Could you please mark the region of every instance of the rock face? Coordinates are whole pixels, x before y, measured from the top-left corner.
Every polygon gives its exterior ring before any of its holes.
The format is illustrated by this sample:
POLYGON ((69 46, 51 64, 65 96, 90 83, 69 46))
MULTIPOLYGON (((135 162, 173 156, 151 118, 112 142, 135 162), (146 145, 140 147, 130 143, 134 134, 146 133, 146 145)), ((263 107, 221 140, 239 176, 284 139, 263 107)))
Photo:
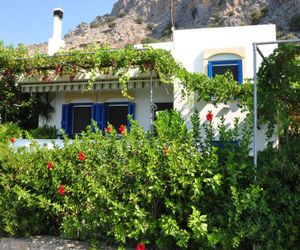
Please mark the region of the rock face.
MULTIPOLYGON (((156 39, 162 40, 166 40, 170 39, 171 29, 171 12, 175 13, 173 20, 176 24, 176 29, 189 28, 230 26, 271 23, 277 24, 279 36, 295 37, 300 35, 300 0, 197 0, 119 0, 114 5, 110 15, 98 16, 91 24, 82 23, 76 27, 76 29, 66 34, 64 38, 68 49, 82 48, 89 44, 95 43, 117 48, 132 44, 143 42, 152 42, 156 39), (299 15, 299 29, 294 29, 291 33, 290 28, 292 17, 296 16, 299 15), (172 1, 174 8, 170 9, 172 1)), ((45 48, 45 44, 31 47, 31 49, 40 48, 45 48)))

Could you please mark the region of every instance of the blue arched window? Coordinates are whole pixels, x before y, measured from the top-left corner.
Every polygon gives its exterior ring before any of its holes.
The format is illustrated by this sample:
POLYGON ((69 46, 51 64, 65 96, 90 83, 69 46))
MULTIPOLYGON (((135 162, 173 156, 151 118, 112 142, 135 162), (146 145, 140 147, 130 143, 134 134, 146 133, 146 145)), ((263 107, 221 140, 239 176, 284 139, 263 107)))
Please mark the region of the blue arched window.
POLYGON ((228 71, 230 71, 232 74, 234 78, 238 83, 242 83, 243 79, 242 68, 242 60, 222 60, 218 61, 209 61, 208 64, 208 76, 211 78, 215 76, 216 75, 220 75, 224 74, 228 71))

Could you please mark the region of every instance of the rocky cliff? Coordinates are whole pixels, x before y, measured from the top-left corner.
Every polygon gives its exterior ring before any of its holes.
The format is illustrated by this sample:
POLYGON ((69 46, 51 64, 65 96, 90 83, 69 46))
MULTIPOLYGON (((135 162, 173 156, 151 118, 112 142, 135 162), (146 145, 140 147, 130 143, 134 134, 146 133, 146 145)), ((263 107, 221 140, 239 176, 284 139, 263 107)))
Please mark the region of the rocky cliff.
MULTIPOLYGON (((116 48, 135 43, 146 42, 164 41, 170 39, 172 19, 177 29, 190 28, 231 26, 267 23, 273 23, 277 25, 278 35, 285 38, 299 37, 300 31, 300 0, 118 0, 114 5, 110 14, 96 17, 91 24, 82 23, 74 30, 65 35, 65 40, 67 49, 80 48, 92 43, 103 44, 116 48), (173 9, 170 7, 173 1, 173 9)), ((38 46, 45 48, 46 44, 38 46)))

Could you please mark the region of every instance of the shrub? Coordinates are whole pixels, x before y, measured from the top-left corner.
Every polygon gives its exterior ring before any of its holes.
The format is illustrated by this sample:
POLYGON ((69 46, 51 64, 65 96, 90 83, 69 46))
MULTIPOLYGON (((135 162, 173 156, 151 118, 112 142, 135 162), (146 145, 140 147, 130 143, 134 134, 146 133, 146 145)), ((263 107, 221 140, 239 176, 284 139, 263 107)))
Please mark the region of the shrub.
POLYGON ((300 209, 299 205, 300 193, 300 167, 300 157, 299 153, 300 147, 300 140, 299 139, 291 139, 290 143, 281 147, 280 149, 269 148, 259 154, 258 171, 257 180, 258 178, 258 183, 264 190, 262 199, 259 205, 259 212, 257 216, 259 230, 257 234, 258 238, 257 242, 259 249, 296 249, 300 244, 300 231, 299 227, 300 223, 300 209))
MULTIPOLYGON (((217 129, 220 143, 217 148, 213 144, 215 133, 213 116, 209 116, 201 125, 197 111, 193 118, 193 131, 188 131, 183 120, 177 112, 158 112, 155 124, 155 133, 145 132, 136 122, 131 120, 130 134, 126 129, 120 138, 110 125, 104 134, 96 128, 95 124, 74 141, 70 141, 65 137, 64 148, 55 147, 52 151, 33 143, 30 149, 20 148, 17 152, 10 147, 0 145, 0 229, 12 236, 23 236, 37 234, 59 234, 65 237, 84 240, 91 239, 99 239, 114 242, 124 247, 126 243, 144 242, 147 246, 162 249, 247 249, 254 241, 263 249, 267 249, 283 239, 292 240, 286 244, 291 249, 295 249, 299 242, 295 240, 300 230, 291 223, 291 215, 299 226, 299 207, 295 206, 299 192, 297 181, 300 176, 295 164, 299 164, 299 151, 291 151, 293 162, 286 173, 283 173, 283 163, 287 165, 290 156, 279 155, 276 163, 282 166, 281 170, 270 183, 260 176, 266 176, 263 171, 257 173, 258 182, 254 183, 254 170, 249 152, 249 128, 245 127, 240 135, 237 120, 233 129, 227 130, 223 118, 217 129), (272 198, 273 187, 277 187, 277 197, 281 199, 278 208, 272 198), (279 231, 279 219, 285 219, 284 228, 279 231), (283 184, 277 185, 281 173, 285 175, 283 184), (240 140, 239 146, 230 142, 240 140), (257 184, 265 185, 263 191, 257 184), (285 233, 292 229, 290 236, 285 233), (271 230, 277 230, 271 236, 271 230), (264 223, 257 222, 262 218, 264 223), (285 191, 287 199, 282 195, 285 191), (257 213, 262 217, 255 217, 257 213), (279 212, 280 207, 285 208, 279 212)), ((266 166, 271 166, 270 159, 275 159, 272 152, 268 152, 266 157, 261 158, 266 166)), ((270 167, 262 167, 257 170, 271 170, 270 167)))
POLYGON ((142 39, 141 43, 144 44, 154 43, 158 43, 160 41, 158 39, 150 37, 145 37, 147 38, 142 39))
MULTIPOLYGON (((245 164, 240 168, 243 157, 238 156, 239 161, 234 160, 235 150, 231 152, 229 159, 223 156, 218 163, 217 150, 208 145, 200 151, 194 146, 193 134, 187 131, 185 124, 178 113, 167 113, 161 112, 155 124, 156 135, 147 134, 133 120, 130 133, 125 132, 119 141, 113 128, 104 135, 100 131, 86 132, 72 143, 65 139, 65 148, 49 150, 33 144, 30 150, 20 149, 17 153, 8 148, 8 154, 3 154, 0 160, 2 173, 6 173, 2 180, 0 200, 1 223, 5 231, 11 235, 30 235, 40 233, 60 233, 66 237, 83 239, 98 238, 100 234, 107 239, 111 237, 122 245, 129 241, 143 242, 163 248, 188 247, 202 246, 207 249, 217 246, 229 247, 239 243, 242 239, 239 227, 245 228, 246 212, 251 206, 246 197, 250 196, 255 200, 257 188, 249 186, 246 174, 240 175, 240 170, 247 171, 252 169, 245 164), (230 225, 226 224, 228 216, 236 222, 230 225), (238 208, 239 201, 244 203, 243 208, 238 208), (243 183, 243 187, 237 187, 237 183, 243 183), (216 206, 218 199, 223 201, 216 206)), ((251 227, 247 221, 247 228, 251 227)))
POLYGON ((124 11, 120 11, 119 15, 117 16, 120 18, 124 17, 126 14, 124 11))
POLYGON ((138 24, 142 24, 144 22, 144 18, 140 16, 138 16, 135 20, 136 23, 138 24))
POLYGON ((57 130, 55 126, 51 126, 45 125, 44 126, 36 128, 37 129, 30 130, 30 135, 31 133, 32 138, 41 139, 56 139, 57 137, 57 130))
POLYGON ((101 26, 101 23, 96 21, 91 23, 90 24, 90 28, 93 29, 97 28, 101 26))
POLYGON ((234 16, 234 11, 229 11, 228 14, 229 17, 234 16))
POLYGON ((110 22, 108 25, 108 27, 112 29, 113 28, 116 26, 116 22, 110 22))
POLYGON ((149 30, 153 30, 152 31, 155 29, 155 25, 152 23, 148 23, 147 25, 147 29, 149 30))
POLYGON ((4 143, 8 142, 10 138, 22 138, 22 135, 23 133, 21 129, 18 124, 10 122, 8 123, 0 124, 0 142, 4 142, 4 143))
POLYGON ((266 7, 260 8, 259 8, 255 10, 251 13, 252 23, 253 24, 258 24, 263 17, 268 13, 268 10, 267 5, 266 7))
POLYGON ((290 20, 288 24, 291 31, 300 31, 300 13, 297 13, 293 15, 290 20))
POLYGON ((105 18, 105 20, 107 23, 114 22, 117 18, 117 17, 109 15, 108 14, 105 18))

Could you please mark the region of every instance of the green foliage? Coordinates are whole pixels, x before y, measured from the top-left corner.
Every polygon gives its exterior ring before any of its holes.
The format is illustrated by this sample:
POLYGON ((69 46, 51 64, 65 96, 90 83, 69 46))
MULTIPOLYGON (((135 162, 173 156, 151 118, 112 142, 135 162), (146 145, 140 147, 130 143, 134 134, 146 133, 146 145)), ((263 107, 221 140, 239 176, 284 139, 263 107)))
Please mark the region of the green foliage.
POLYGON ((114 22, 117 18, 116 16, 107 15, 106 17, 105 15, 105 21, 108 23, 114 22))
POLYGON ((276 249, 280 250, 289 249, 297 249, 300 244, 300 208, 299 204, 300 198, 300 157, 299 153, 300 147, 300 139, 294 138, 287 144, 283 145, 278 149, 269 148, 263 152, 259 154, 258 171, 258 183, 264 190, 262 199, 259 205, 257 223, 259 227, 257 243, 257 249, 276 249))
POLYGON ((23 133, 19 126, 15 123, 10 122, 8 123, 0 124, 0 142, 8 142, 10 138, 22 138, 22 135, 23 133))
POLYGON ((90 24, 90 28, 93 29, 97 28, 101 26, 101 23, 97 21, 92 22, 90 24))
POLYGON ((149 30, 153 30, 152 31, 155 29, 155 25, 152 23, 148 23, 147 25, 147 29, 149 30))
POLYGON ((300 29, 300 13, 297 13, 293 15, 290 20, 288 24, 291 31, 299 31, 300 29))
POLYGON ((108 27, 112 29, 116 26, 116 22, 112 21, 114 22, 110 22, 108 25, 108 27))
POLYGON ((57 130, 55 126, 54 127, 46 125, 39 127, 35 129, 30 130, 30 135, 33 137, 31 138, 42 139, 56 139, 57 137, 57 130))
POLYGON ((126 14, 126 12, 122 11, 121 10, 118 16, 120 18, 124 17, 126 14))
POLYGON ((258 24, 261 20, 268 12, 268 7, 266 6, 267 7, 259 8, 258 8, 251 13, 252 23, 253 24, 258 24))
POLYGON ((135 121, 131 121, 130 134, 126 130, 119 139, 113 127, 104 134, 94 126, 72 141, 65 137, 64 148, 55 147, 51 150, 38 146, 34 141, 29 149, 20 148, 16 151, 10 146, 0 144, 0 233, 15 236, 24 236, 38 234, 58 234, 67 238, 86 240, 101 240, 117 243, 121 248, 130 243, 143 242, 148 246, 163 249, 250 249, 254 241, 260 249, 284 249, 284 245, 293 250, 299 245, 299 208, 296 204, 299 200, 299 147, 278 151, 270 148, 260 156, 256 184, 254 180, 254 170, 249 152, 249 128, 245 127, 239 132, 237 119, 234 128, 227 130, 223 117, 216 131, 213 127, 214 120, 199 123, 199 111, 193 117, 193 130, 189 132, 178 112, 159 112, 155 124, 155 133, 144 132, 135 121), (215 147, 212 143, 217 133, 221 146, 215 147), (60 186, 64 184, 64 192, 59 192, 60 186), (239 146, 230 142, 240 140, 239 146))
POLYGON ((39 95, 32 95, 25 93, 21 93, 19 86, 15 83, 16 79, 16 75, 20 68, 18 62, 14 59, 28 56, 28 52, 26 48, 22 45, 16 48, 10 47, 4 47, 3 42, 0 45, 0 73, 1 71, 0 84, 1 99, 0 106, 0 113, 2 122, 19 122, 20 127, 28 129, 36 126, 38 115, 47 116, 52 111, 48 109, 49 112, 41 113, 40 114, 40 110, 45 111, 45 108, 48 104, 44 99, 42 100, 39 95))
POLYGON ((147 38, 142 39, 141 43, 144 44, 155 43, 160 42, 158 39, 150 37, 145 37, 147 38))
POLYGON ((299 65, 300 47, 297 45, 282 45, 277 49, 265 60, 263 62, 258 73, 258 88, 259 112, 264 119, 274 124, 278 124, 279 128, 279 135, 285 135, 289 132, 290 133, 299 134, 300 120, 299 116, 300 110, 300 78, 299 65))
MULTIPOLYGON (((3 110, 8 110, 7 107, 20 107, 14 105, 16 98, 10 98, 10 94, 17 91, 22 97, 26 95, 20 93, 19 88, 14 83, 14 79, 22 75, 25 79, 38 78, 48 82, 54 81, 58 77, 69 76, 71 81, 78 73, 83 73, 90 72, 89 87, 91 88, 96 79, 97 74, 117 74, 122 85, 123 89, 123 94, 128 97, 127 90, 127 83, 129 79, 128 70, 135 68, 139 68, 140 72, 147 72, 155 74, 160 80, 166 84, 172 84, 175 78, 179 80, 185 88, 185 93, 196 91, 200 99, 214 103, 221 102, 225 102, 230 99, 235 99, 247 94, 245 85, 239 85, 228 75, 220 75, 211 80, 205 74, 193 73, 189 72, 174 60, 170 52, 160 49, 146 48, 142 50, 137 50, 132 47, 128 47, 118 50, 110 50, 104 47, 92 48, 90 47, 80 51, 62 52, 53 57, 37 54, 32 58, 25 60, 16 60, 17 58, 28 57, 28 53, 26 49, 17 48, 17 49, 1 47, 2 51, 2 58, 0 50, 0 69, 3 73, 3 79, 7 78, 11 79, 8 86, 3 80, 3 86, 17 89, 13 92, 10 88, 7 92, 7 97, 10 101, 8 105, 3 106, 3 110)), ((32 110, 40 110, 31 107, 35 105, 42 99, 38 96, 28 96, 29 100, 23 105, 32 110)), ((34 114, 36 118, 36 113, 28 112, 24 114, 34 114)), ((44 104, 48 107, 49 101, 44 104)))
POLYGON ((214 21, 212 22, 214 23, 210 23, 209 22, 208 27, 214 28, 212 27, 221 27, 223 25, 224 21, 221 17, 220 15, 221 14, 217 12, 213 14, 214 21))
POLYGON ((142 16, 138 16, 135 20, 136 23, 138 24, 142 24, 144 22, 144 18, 142 16))
POLYGON ((251 226, 249 219, 258 190, 249 180, 248 175, 252 175, 250 163, 242 163, 244 159, 249 159, 248 154, 239 153, 237 158, 238 150, 219 150, 208 144, 199 149, 194 146, 193 133, 188 131, 183 121, 178 113, 159 112, 155 127, 155 135, 147 133, 133 120, 130 133, 125 132, 118 141, 115 129, 104 135, 96 129, 94 133, 88 131, 71 143, 66 137, 64 148, 55 147, 52 151, 33 144, 29 150, 20 148, 17 153, 9 147, 0 156, 0 224, 4 232, 16 236, 32 235, 41 233, 60 234, 65 237, 86 240, 90 238, 112 240, 122 245, 131 242, 141 242, 164 249, 185 248, 192 248, 201 246, 206 249, 213 249, 218 246, 228 250, 236 247, 250 237, 247 231, 251 226), (65 194, 60 196, 58 189, 61 184, 65 185, 65 194), (48 169, 50 161, 53 169, 48 169))

